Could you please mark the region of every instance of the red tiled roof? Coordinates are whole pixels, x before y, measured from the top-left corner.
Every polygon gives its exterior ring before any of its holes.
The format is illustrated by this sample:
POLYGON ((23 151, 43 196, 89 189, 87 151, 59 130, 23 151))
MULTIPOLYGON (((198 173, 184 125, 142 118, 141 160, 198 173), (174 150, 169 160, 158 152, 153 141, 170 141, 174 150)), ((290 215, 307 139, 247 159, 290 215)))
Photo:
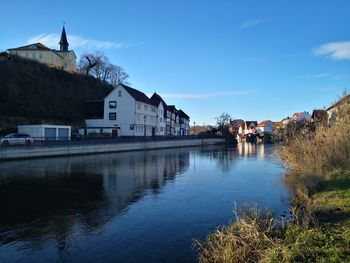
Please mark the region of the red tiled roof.
POLYGON ((298 117, 304 112, 297 112, 293 114, 293 117, 298 117))
POLYGON ((264 126, 269 122, 271 121, 269 120, 265 120, 261 122, 258 124, 258 127, 263 127, 264 126))

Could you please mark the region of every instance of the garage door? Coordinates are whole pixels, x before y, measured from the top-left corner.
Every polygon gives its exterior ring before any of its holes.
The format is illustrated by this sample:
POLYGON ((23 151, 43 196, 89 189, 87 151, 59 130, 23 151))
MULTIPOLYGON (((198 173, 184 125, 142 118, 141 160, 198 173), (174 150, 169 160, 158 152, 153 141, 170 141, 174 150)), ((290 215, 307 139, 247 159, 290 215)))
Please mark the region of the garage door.
POLYGON ((68 140, 69 138, 69 129, 63 128, 59 128, 58 131, 58 140, 68 140))
POLYGON ((44 134, 45 140, 56 140, 56 129, 54 128, 45 128, 44 130, 44 134))

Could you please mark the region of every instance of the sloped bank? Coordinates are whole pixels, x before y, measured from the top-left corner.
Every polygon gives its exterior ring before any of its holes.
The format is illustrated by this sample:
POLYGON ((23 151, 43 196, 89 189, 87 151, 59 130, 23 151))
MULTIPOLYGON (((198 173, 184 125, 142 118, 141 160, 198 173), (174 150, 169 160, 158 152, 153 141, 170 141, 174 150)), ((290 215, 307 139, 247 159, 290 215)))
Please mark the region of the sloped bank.
POLYGON ((170 148, 184 147, 208 145, 220 144, 225 142, 225 140, 220 138, 205 138, 199 139, 188 139, 180 140, 182 139, 159 141, 131 142, 107 143, 72 145, 39 146, 20 148, 13 147, 0 149, 0 161, 16 159, 25 159, 47 157, 79 155, 105 153, 128 151, 143 150, 155 149, 170 148))

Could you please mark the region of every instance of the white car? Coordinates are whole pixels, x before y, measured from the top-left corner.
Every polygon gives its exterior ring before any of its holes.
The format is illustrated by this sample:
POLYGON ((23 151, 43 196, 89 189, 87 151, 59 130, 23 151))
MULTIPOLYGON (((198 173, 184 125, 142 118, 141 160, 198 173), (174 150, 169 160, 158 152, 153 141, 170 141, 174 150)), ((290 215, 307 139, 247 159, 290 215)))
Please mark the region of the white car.
POLYGON ((2 138, 0 138, 0 144, 3 148, 4 147, 11 145, 29 145, 33 144, 34 140, 31 136, 27 134, 17 133, 12 133, 14 134, 9 134, 2 138))

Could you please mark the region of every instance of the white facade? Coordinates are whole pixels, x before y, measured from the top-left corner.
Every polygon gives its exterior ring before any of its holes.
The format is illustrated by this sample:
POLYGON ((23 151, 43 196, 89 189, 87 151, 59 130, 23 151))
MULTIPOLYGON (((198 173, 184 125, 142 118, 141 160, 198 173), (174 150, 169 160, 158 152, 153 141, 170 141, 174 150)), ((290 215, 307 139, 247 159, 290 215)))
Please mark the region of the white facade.
POLYGON ((311 114, 310 116, 309 112, 303 111, 305 112, 299 112, 294 114, 292 118, 297 122, 306 121, 307 121, 307 122, 311 120, 311 114))
POLYGON ((17 126, 18 130, 18 133, 22 133, 30 135, 33 139, 37 141, 50 140, 70 140, 71 134, 71 126, 53 125, 48 125, 42 124, 40 125, 21 125, 17 126))
POLYGON ((257 131, 263 133, 265 133, 274 134, 274 130, 272 121, 268 120, 269 121, 264 121, 259 124, 257 128, 257 131))
POLYGON ((164 136, 166 133, 166 119, 164 117, 164 110, 165 110, 162 102, 160 102, 157 109, 157 117, 156 134, 158 136, 164 136))
POLYGON ((135 97, 130 94, 124 86, 120 84, 107 95, 104 99, 104 112, 103 119, 86 119, 85 123, 87 128, 91 131, 91 128, 96 128, 96 134, 103 128, 113 134, 113 131, 117 131, 117 136, 150 136, 155 135, 157 123, 157 109, 151 102, 147 103, 136 100, 135 97))

